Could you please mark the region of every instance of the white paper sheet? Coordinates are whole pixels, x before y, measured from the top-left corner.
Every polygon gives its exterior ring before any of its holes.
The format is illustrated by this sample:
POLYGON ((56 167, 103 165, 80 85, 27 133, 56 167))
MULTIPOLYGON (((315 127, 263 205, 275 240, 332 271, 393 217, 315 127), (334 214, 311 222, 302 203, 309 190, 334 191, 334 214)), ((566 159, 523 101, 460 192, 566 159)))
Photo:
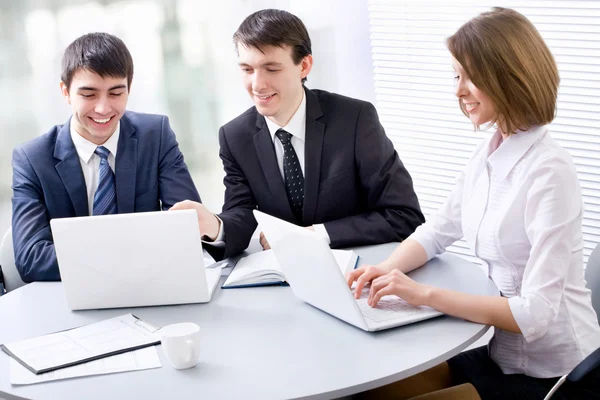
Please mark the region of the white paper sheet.
POLYGON ((10 379, 11 385, 26 385, 79 377, 123 372, 159 368, 162 366, 155 346, 149 347, 101 359, 78 365, 57 370, 42 374, 37 375, 28 370, 11 357, 9 363, 10 379))

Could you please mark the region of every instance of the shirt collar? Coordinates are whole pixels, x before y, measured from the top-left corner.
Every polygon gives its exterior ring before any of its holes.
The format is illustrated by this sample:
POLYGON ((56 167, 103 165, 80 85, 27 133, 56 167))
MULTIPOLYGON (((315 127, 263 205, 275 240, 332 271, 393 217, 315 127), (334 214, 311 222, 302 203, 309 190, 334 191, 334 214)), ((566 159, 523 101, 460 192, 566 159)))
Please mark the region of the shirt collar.
POLYGON ((303 98, 297 110, 288 123, 285 127, 281 127, 266 117, 264 117, 269 130, 271 135, 272 140, 275 140, 275 134, 279 129, 283 129, 289 133, 303 141, 305 141, 306 113, 306 96, 303 89, 302 94, 303 98))
MULTIPOLYGON (((70 123, 70 132, 73 143, 80 159, 86 164, 88 164, 98 145, 94 144, 77 133, 72 123, 70 123)), ((119 121, 114 133, 110 137, 102 146, 106 147, 115 158, 116 159, 117 150, 120 133, 120 121, 119 121)))
POLYGON ((546 126, 535 126, 525 131, 518 131, 506 138, 494 152, 490 154, 491 148, 501 134, 499 128, 490 139, 488 143, 487 150, 488 155, 487 160, 491 166, 496 176, 501 180, 505 179, 514 167, 533 146, 545 136, 548 130, 546 126))

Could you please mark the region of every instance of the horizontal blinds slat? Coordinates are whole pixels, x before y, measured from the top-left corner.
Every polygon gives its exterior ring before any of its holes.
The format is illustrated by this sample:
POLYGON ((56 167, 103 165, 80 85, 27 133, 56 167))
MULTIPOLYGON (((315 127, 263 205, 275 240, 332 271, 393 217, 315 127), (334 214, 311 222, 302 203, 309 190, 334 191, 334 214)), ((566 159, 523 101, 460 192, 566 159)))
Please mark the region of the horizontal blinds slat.
MULTIPOLYGON (((423 189, 429 187, 437 189, 445 189, 449 191, 453 188, 454 181, 449 178, 451 177, 438 174, 434 174, 423 172, 419 172, 418 167, 411 163, 409 161, 405 162, 407 168, 411 171, 411 175, 415 186, 423 189), (447 183, 450 186, 446 186, 447 183)), ((581 185, 582 195, 588 196, 591 206, 598 202, 600 198, 597 194, 600 189, 598 182, 592 182, 581 180, 581 185), (595 197, 596 201, 592 203, 592 198, 595 197)), ((452 168, 448 168, 450 173, 459 173, 463 170, 457 170, 452 168)), ((600 217, 595 210, 594 213, 594 221, 600 221, 600 217)), ((440 167, 448 167, 444 164, 440 163, 440 167)), ((585 214, 586 218, 590 218, 590 214, 585 214)), ((594 225, 600 225, 594 222, 594 225)))
MULTIPOLYGON (((429 164, 438 166, 441 168, 446 168, 451 169, 459 173, 464 169, 464 166, 468 160, 467 158, 459 158, 451 156, 443 155, 432 154, 427 156, 427 161, 429 164)), ((398 151, 399 155, 403 162, 408 165, 412 163, 416 163, 420 160, 422 160, 422 153, 412 154, 408 151, 401 147, 398 151)))
MULTIPOLYGON (((378 97, 379 103, 382 107, 392 110, 407 110, 416 111, 431 114, 435 106, 435 114, 442 115, 449 115, 464 119, 465 117, 459 109, 456 100, 450 99, 449 95, 446 99, 441 99, 433 102, 429 99, 423 99, 408 97, 394 101, 385 101, 383 97, 378 97)), ((564 109, 557 112, 556 121, 559 123, 569 123, 579 126, 590 126, 595 128, 600 125, 600 113, 575 110, 564 109), (576 119, 581 121, 572 121, 576 119)))
MULTIPOLYGON (((384 101, 397 102, 415 99, 417 103, 421 103, 432 100, 440 100, 447 101, 452 100, 450 104, 457 105, 457 101, 454 95, 448 92, 432 91, 426 91, 414 90, 410 92, 408 97, 406 92, 397 91, 398 87, 378 78, 376 91, 377 101, 384 101)), ((596 112, 600 112, 600 96, 596 98, 591 98, 584 96, 571 95, 559 93, 558 101, 562 106, 560 112, 568 110, 596 112), (591 99, 592 103, 588 103, 591 99)))
MULTIPOLYGON (((529 0, 525 3, 522 1, 516 1, 506 0, 502 2, 505 7, 514 7, 518 6, 522 7, 525 5, 532 8, 542 7, 544 9, 559 9, 568 8, 591 9, 599 9, 600 5, 589 0, 580 1, 562 0, 550 0, 546 1, 542 0, 529 0)), ((395 0, 369 0, 369 8, 374 7, 383 7, 390 6, 397 7, 401 5, 411 10, 413 7, 424 8, 435 5, 435 11, 441 6, 439 2, 433 1, 426 3, 421 0, 405 0, 401 1, 395 0)), ((457 0, 451 3, 446 3, 445 7, 461 10, 467 7, 496 5, 498 1, 488 0, 457 0)))
MULTIPOLYGON (((439 13, 450 14, 461 14, 473 12, 479 12, 483 9, 489 9, 489 7, 497 5, 497 1, 489 1, 483 0, 473 1, 455 1, 452 3, 440 4, 438 1, 433 4, 417 0, 399 2, 395 0, 387 1, 369 1, 369 11, 392 12, 401 8, 411 12, 411 14, 426 13, 431 13, 431 6, 435 5, 435 11, 439 13)), ((560 1, 556 2, 550 1, 505 1, 502 2, 504 7, 518 7, 523 13, 539 15, 558 15, 569 16, 594 13, 600 12, 600 4, 589 0, 585 1, 560 1)))
POLYGON ((464 166, 466 162, 462 163, 459 162, 454 164, 446 162, 440 161, 442 162, 429 159, 425 160, 421 158, 416 158, 408 156, 405 154, 401 154, 400 156, 403 162, 406 166, 411 171, 411 175, 413 174, 412 169, 422 167, 429 167, 435 169, 442 169, 447 170, 450 175, 458 176, 464 169, 464 166))
MULTIPOLYGON (((371 36, 371 42, 372 46, 377 47, 379 51, 385 53, 388 48, 392 49, 399 48, 439 48, 439 44, 447 37, 440 35, 420 35, 408 32, 396 37, 390 36, 379 37, 376 33, 371 36)), ((572 49, 596 49, 600 48, 600 44, 593 40, 587 40, 583 39, 573 40, 569 36, 549 34, 544 38, 548 46, 551 46, 559 51, 568 51, 572 49)), ((586 39, 593 39, 591 37, 586 39)))
MULTIPOLYGON (((372 18, 373 24, 378 27, 391 28, 395 30, 410 28, 423 28, 433 24, 440 28, 454 29, 455 30, 461 26, 464 20, 456 18, 442 19, 443 15, 437 13, 435 17, 429 16, 424 16, 420 19, 402 19, 394 18, 393 12, 387 17, 382 14, 372 18), (403 22, 402 27, 397 26, 399 21, 403 22)), ((567 24, 564 19, 548 17, 529 18, 537 26, 541 32, 548 30, 556 32, 600 33, 600 27, 597 23, 597 17, 589 17, 571 18, 567 24)))
MULTIPOLYGON (((438 212, 440 208, 444 203, 443 201, 438 201, 436 196, 429 193, 423 193, 419 198, 420 203, 423 213, 427 216, 431 216, 438 212)), ((600 237, 600 234, 598 234, 598 228, 596 228, 600 225, 594 222, 597 221, 597 213, 593 213, 585 212, 584 217, 589 221, 582 224, 584 228, 584 233, 588 235, 589 238, 594 237, 600 237)), ((450 192, 449 190, 444 201, 449 196, 450 192)))
MULTIPOLYGON (((432 51, 419 54, 414 53, 412 54, 398 55, 395 60, 380 60, 381 53, 373 55, 374 61, 375 71, 394 76, 407 76, 406 72, 402 70, 408 62, 413 71, 417 71, 424 72, 428 70, 437 70, 444 71, 440 68, 445 68, 447 72, 447 77, 451 78, 451 69, 447 68, 450 57, 443 57, 432 51)), ((570 73, 600 73, 600 67, 592 62, 600 62, 600 57, 587 57, 587 58, 571 56, 555 56, 560 71, 564 71, 570 73)), ((568 83, 574 87, 582 87, 580 82, 576 80, 568 83)), ((453 82, 449 78, 448 82, 443 82, 444 85, 453 86, 453 82)), ((438 77, 444 78, 443 74, 438 77)), ((565 87, 564 82, 561 88, 565 87)), ((420 75, 410 75, 414 77, 420 75)), ((391 59, 391 56, 386 57, 391 59)))
MULTIPOLYGON (((446 32, 446 30, 441 30, 437 33, 430 31, 423 30, 418 32, 414 31, 409 32, 395 33, 398 31, 391 31, 387 29, 383 29, 376 27, 371 28, 370 38, 373 40, 400 40, 407 37, 409 34, 411 40, 420 40, 435 43, 443 43, 444 41, 451 33, 446 32)), ((594 33, 576 32, 565 32, 539 31, 545 40, 567 40, 575 42, 581 46, 586 46, 590 43, 593 43, 597 40, 598 34, 594 33)))
POLYGON ((594 195, 589 195, 585 193, 582 193, 584 203, 584 207, 586 207, 589 205, 596 205, 600 206, 600 196, 594 195))
MULTIPOLYGON (((496 5, 495 1, 457 1, 443 4, 418 0, 399 1, 389 0, 370 0, 369 7, 372 51, 377 109, 382 123, 406 167, 411 173, 424 214, 429 216, 436 212, 452 190, 456 177, 462 171, 477 145, 494 131, 474 132, 470 122, 461 112, 454 94, 455 89, 449 54, 444 41, 470 18, 496 5)), ((553 138, 573 156, 582 190, 584 253, 586 260, 600 238, 600 23, 600 2, 578 1, 506 1, 501 5, 513 8, 524 14, 534 23, 553 53, 558 65, 561 77, 556 118, 549 127, 553 138)), ((461 241, 447 249, 468 258, 472 256, 465 243, 461 241)))
MULTIPOLYGON (((423 120, 418 122, 419 118, 415 117, 412 123, 421 123, 425 124, 425 121, 430 120, 429 126, 437 126, 441 128, 453 127, 458 128, 464 127, 464 122, 456 120, 444 119, 438 118, 440 117, 434 118, 433 116, 430 118, 420 118, 423 120)), ((407 123, 411 121, 410 116, 400 115, 393 115, 382 113, 380 113, 380 119, 385 128, 386 122, 407 123)), ((465 132, 469 131, 468 127, 465 132)), ((470 130, 472 131, 472 127, 470 130)))
MULTIPOLYGON (((372 25, 373 32, 378 33, 402 33, 409 32, 424 34, 430 32, 436 35, 444 35, 449 36, 463 24, 459 22, 449 21, 439 22, 433 19, 425 20, 388 20, 378 19, 376 25, 372 25)), ((600 33, 600 26, 592 24, 583 24, 579 25, 573 24, 541 23, 535 25, 543 36, 545 32, 550 31, 557 33, 563 33, 586 34, 592 36, 600 33)))
MULTIPOLYGON (((404 89, 404 96, 400 96, 401 92, 398 87, 394 88, 387 88, 383 87, 376 90, 379 93, 393 93, 398 95, 393 96, 377 95, 378 105, 380 104, 386 109, 380 111, 380 114, 388 113, 393 114, 399 110, 408 109, 414 109, 433 114, 445 113, 464 118, 457 105, 457 101, 449 93, 441 94, 438 92, 420 91, 416 87, 404 89), (434 110, 433 106, 437 106, 434 110)), ((600 114, 594 111, 598 107, 594 104, 590 104, 588 108, 583 110, 575 103, 565 102, 566 107, 557 109, 557 115, 555 120, 552 125, 556 127, 565 126, 575 126, 579 128, 584 128, 587 126, 594 128, 592 131, 594 135, 598 135, 598 125, 595 121, 600 121, 600 114)), ((600 105, 600 93, 596 100, 600 105)))
MULTIPOLYGON (((392 123, 405 124, 409 126, 421 125, 433 126, 446 129, 462 129, 466 133, 472 130, 472 126, 466 123, 466 117, 462 121, 458 118, 441 118, 432 111, 431 118, 420 116, 416 116, 412 119, 403 112, 396 110, 379 108, 379 115, 381 120, 391 124, 392 123)), ((573 121, 570 125, 553 122, 550 126, 552 134, 564 135, 575 134, 574 138, 580 138, 584 137, 591 142, 595 142, 599 140, 598 136, 600 131, 594 126, 587 127, 578 125, 573 121)), ((384 123, 384 127, 389 126, 384 123)), ((565 123, 570 121, 561 121, 565 123)))
POLYGON ((449 181, 453 183, 454 179, 457 175, 457 171, 447 169, 433 168, 429 165, 425 166, 416 165, 411 163, 411 174, 413 178, 419 178, 420 182, 425 177, 430 177, 434 180, 437 176, 445 182, 449 181))
MULTIPOLYGON (((439 48, 439 41, 417 41, 409 37, 400 41, 383 43, 386 41, 380 40, 378 45, 374 40, 372 45, 377 45, 378 49, 377 53, 373 54, 373 59, 378 60, 391 60, 402 61, 402 56, 409 53, 414 54, 420 54, 411 52, 417 49, 423 50, 430 49, 434 51, 433 56, 443 56, 439 48)), ((557 47, 554 55, 559 63, 567 64, 570 62, 577 64, 577 61, 582 59, 573 57, 596 57, 600 48, 600 44, 595 42, 590 41, 588 46, 580 44, 570 47, 557 47)), ((573 41, 565 41, 566 46, 573 41)))

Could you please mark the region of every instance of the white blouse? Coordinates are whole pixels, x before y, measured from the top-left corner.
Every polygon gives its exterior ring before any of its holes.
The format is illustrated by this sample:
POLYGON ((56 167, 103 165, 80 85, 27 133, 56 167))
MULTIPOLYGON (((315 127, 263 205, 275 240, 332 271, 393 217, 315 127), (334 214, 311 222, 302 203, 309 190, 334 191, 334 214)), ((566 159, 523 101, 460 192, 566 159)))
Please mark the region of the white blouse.
POLYGON ((436 216, 420 226, 410 238, 420 243, 425 249, 429 259, 445 251, 446 247, 464 236, 472 251, 480 259, 503 296, 509 298, 509 306, 522 334, 511 333, 497 328, 489 347, 490 356, 506 374, 519 373, 535 377, 556 377, 567 373, 600 345, 600 330, 596 314, 591 305, 591 291, 585 287, 583 260, 582 216, 583 210, 581 191, 571 156, 552 139, 545 125, 512 135, 501 143, 501 135, 499 131, 479 146, 463 172, 457 179, 456 186, 436 216))

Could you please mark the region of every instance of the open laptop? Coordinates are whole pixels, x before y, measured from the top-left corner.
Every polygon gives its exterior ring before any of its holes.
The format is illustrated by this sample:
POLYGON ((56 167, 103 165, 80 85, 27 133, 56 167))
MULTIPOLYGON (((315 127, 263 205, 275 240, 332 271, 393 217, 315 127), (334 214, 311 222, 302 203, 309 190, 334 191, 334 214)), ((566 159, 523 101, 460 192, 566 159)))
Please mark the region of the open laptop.
POLYGON ((209 302, 220 278, 220 268, 205 269, 197 216, 194 210, 154 212, 54 219, 50 221, 59 268, 69 308, 73 310, 164 305, 209 302))
POLYGON ((273 251, 278 262, 296 296, 311 305, 337 318, 366 331, 376 331, 413 323, 442 315, 442 313, 429 307, 413 307, 396 296, 383 296, 375 309, 367 304, 368 287, 364 289, 360 299, 355 299, 353 292, 349 287, 337 264, 329 246, 318 234, 255 210, 254 214, 273 251))

